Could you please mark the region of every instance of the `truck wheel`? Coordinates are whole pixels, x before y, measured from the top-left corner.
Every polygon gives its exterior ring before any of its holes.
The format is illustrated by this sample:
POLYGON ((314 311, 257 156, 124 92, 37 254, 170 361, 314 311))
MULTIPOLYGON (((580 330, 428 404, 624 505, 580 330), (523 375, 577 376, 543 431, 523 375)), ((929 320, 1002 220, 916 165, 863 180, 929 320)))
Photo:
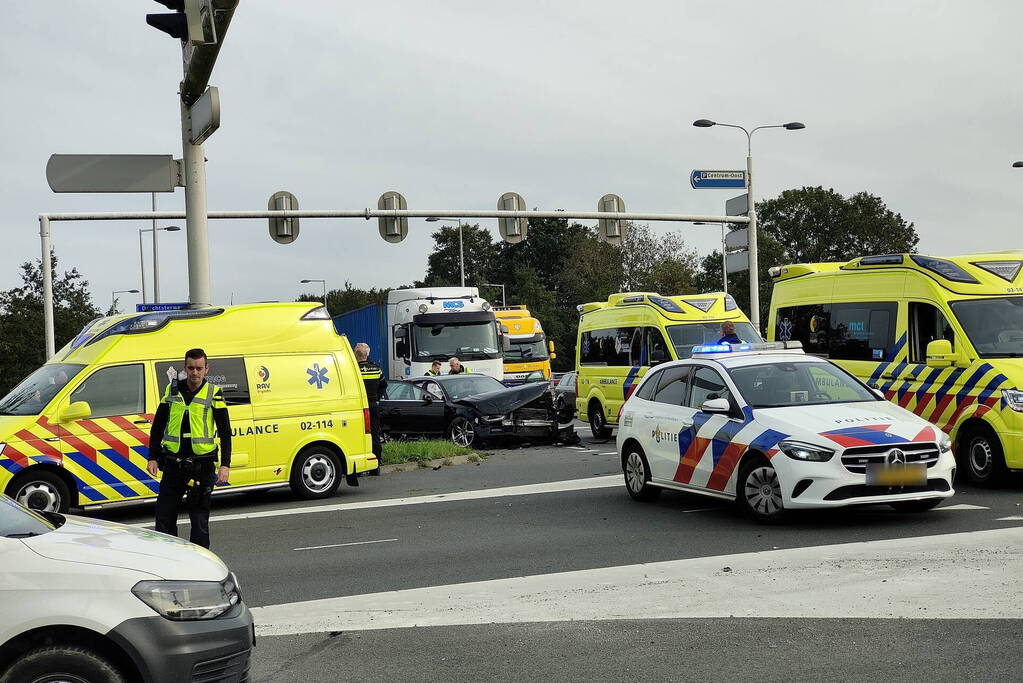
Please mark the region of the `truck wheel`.
POLYGON ((970 482, 980 487, 991 487, 1000 484, 1005 477, 1006 469, 1003 451, 999 439, 989 428, 978 427, 967 432, 961 443, 959 456, 970 482))
POLYGON ((588 411, 588 415, 591 432, 594 438, 599 439, 609 439, 612 434, 612 428, 608 426, 601 404, 597 401, 592 401, 589 406, 588 411))
POLYGON ((335 453, 322 446, 313 446, 302 451, 296 458, 293 464, 290 479, 290 484, 293 491, 298 497, 305 499, 321 499, 333 496, 336 492, 344 472, 335 453))
POLYGON ((7 489, 7 494, 26 507, 34 510, 63 513, 68 511, 70 504, 70 493, 66 484, 57 474, 38 467, 26 471, 16 476, 7 489))
POLYGON ((15 661, 0 677, 0 683, 43 683, 67 681, 71 683, 124 683, 125 679, 109 660, 86 648, 63 646, 47 646, 32 650, 15 661))

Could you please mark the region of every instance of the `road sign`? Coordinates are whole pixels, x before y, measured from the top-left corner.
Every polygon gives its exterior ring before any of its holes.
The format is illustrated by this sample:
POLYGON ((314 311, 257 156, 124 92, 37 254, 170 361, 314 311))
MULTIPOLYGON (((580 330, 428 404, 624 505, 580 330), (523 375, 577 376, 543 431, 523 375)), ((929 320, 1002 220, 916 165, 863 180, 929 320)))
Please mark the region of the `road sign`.
POLYGON ((726 249, 734 250, 747 249, 749 242, 749 231, 746 227, 726 233, 724 241, 726 249))
POLYGON ((726 269, 729 274, 749 270, 749 251, 739 251, 741 252, 731 253, 726 255, 726 269))
POLYGON ((205 92, 190 108, 190 140, 192 145, 200 145, 218 129, 220 124, 220 101, 218 88, 212 85, 205 92))
MULTIPOLYGON (((513 244, 526 240, 528 228, 528 218, 522 217, 520 218, 499 218, 499 231, 504 241, 513 244)), ((507 192, 500 197, 497 206, 498 210, 515 211, 526 211, 525 201, 519 193, 507 192)))
POLYGON ((136 304, 136 312, 141 313, 175 311, 188 309, 190 305, 188 302, 179 302, 177 303, 148 303, 136 304))
POLYGON ((725 214, 728 216, 746 216, 748 213, 748 194, 743 194, 725 201, 725 214))
MULTIPOLYGON (((276 218, 270 217, 269 222, 269 233, 272 239, 281 244, 289 244, 295 241, 299 233, 299 221, 298 217, 276 218)), ((299 206, 297 198, 291 193, 287 191, 280 191, 272 194, 268 201, 268 210, 285 211, 297 210, 299 206)))
POLYGON ((691 176, 691 185, 694 189, 715 188, 746 188, 746 175, 745 171, 739 170, 693 170, 691 176))
MULTIPOLYGON (((624 227, 624 222, 618 219, 598 219, 598 239, 616 245, 620 245, 623 239, 624 227)), ((600 199, 597 209, 601 212, 625 212, 625 207, 624 202, 621 197, 615 194, 606 194, 600 199)))
POLYGON ((179 164, 169 155, 72 155, 52 154, 47 163, 46 177, 51 190, 58 193, 127 192, 135 193, 172 192, 179 183, 179 164))
MULTIPOLYGON (((385 240, 392 243, 398 243, 405 239, 408 233, 408 218, 395 218, 379 217, 378 222, 380 235, 385 240)), ((399 193, 395 191, 387 191, 378 199, 378 210, 407 210, 407 203, 405 198, 399 193)))

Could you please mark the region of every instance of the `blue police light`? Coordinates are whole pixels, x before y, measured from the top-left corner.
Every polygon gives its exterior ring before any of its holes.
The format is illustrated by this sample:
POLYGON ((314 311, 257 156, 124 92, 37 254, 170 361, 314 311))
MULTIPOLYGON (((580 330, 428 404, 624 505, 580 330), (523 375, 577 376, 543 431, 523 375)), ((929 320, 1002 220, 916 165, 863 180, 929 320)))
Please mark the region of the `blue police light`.
POLYGON ((710 345, 702 345, 694 346, 692 350, 692 354, 703 353, 727 353, 732 351, 733 347, 728 344, 714 344, 710 345))

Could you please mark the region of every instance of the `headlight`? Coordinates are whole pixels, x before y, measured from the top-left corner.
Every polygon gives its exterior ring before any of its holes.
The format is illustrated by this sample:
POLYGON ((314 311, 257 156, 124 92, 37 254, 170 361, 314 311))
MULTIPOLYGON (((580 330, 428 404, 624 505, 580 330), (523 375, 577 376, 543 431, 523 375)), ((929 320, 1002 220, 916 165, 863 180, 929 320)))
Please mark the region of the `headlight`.
POLYGON ((1002 397, 1008 405, 1009 407, 1018 412, 1023 412, 1023 390, 1016 389, 1002 390, 1002 397))
POLYGON ((241 598, 237 583, 232 572, 221 582, 203 581, 142 581, 135 585, 132 590, 135 595, 162 616, 168 619, 177 621, 214 619, 225 613, 240 602, 241 598))
POLYGON ((793 441, 781 441, 779 445, 780 449, 789 457, 801 461, 822 462, 830 460, 834 456, 834 451, 824 447, 793 441))
POLYGON ((949 453, 952 449, 952 441, 948 434, 942 433, 938 441, 939 449, 941 453, 949 453))

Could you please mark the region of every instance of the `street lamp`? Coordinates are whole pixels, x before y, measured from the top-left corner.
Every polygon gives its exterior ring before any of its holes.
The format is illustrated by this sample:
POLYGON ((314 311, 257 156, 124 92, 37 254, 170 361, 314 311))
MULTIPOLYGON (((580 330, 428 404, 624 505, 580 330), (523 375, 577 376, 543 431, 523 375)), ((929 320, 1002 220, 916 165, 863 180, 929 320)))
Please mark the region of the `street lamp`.
POLYGON ((746 175, 748 202, 749 230, 750 314, 751 321, 756 330, 760 333, 758 247, 755 201, 753 189, 753 178, 751 148, 751 142, 752 134, 761 129, 774 128, 783 128, 787 130, 800 130, 806 128, 802 122, 791 122, 783 124, 758 126, 748 130, 744 127, 739 125, 716 122, 708 119, 700 119, 693 122, 694 127, 705 128, 719 126, 740 129, 747 135, 747 168, 746 175))
MULTIPOLYGON (((727 258, 726 260, 727 250, 725 241, 726 229, 726 222, 720 222, 721 234, 721 247, 722 257, 723 279, 723 290, 726 295, 728 292, 727 267, 727 258)), ((714 223, 700 221, 696 221, 693 225, 714 225, 714 223)))
POLYGON ((153 233, 153 259, 154 263, 153 267, 154 279, 154 302, 158 304, 160 299, 159 290, 158 241, 157 236, 158 231, 178 232, 182 229, 178 226, 167 226, 160 228, 153 227, 149 228, 139 229, 140 268, 142 283, 142 294, 143 302, 145 302, 146 296, 144 269, 143 244, 142 233, 147 232, 153 233))
POLYGON ((303 279, 299 282, 306 284, 316 282, 321 283, 323 290, 323 302, 325 309, 327 305, 326 287, 324 279, 303 279))
POLYGON ((116 290, 112 291, 111 308, 111 312, 116 312, 115 308, 117 299, 116 296, 117 294, 126 293, 139 293, 139 289, 127 289, 125 290, 116 290))
POLYGON ((489 283, 482 283, 482 286, 493 287, 499 287, 502 292, 502 307, 506 306, 505 288, 505 284, 489 283))
MULTIPOLYGON (((458 224, 459 246, 459 253, 460 275, 461 286, 465 287, 464 253, 463 249, 462 230, 462 222, 460 218, 456 220, 458 224)), ((435 217, 428 217, 425 222, 453 222, 452 219, 446 219, 435 217)))

